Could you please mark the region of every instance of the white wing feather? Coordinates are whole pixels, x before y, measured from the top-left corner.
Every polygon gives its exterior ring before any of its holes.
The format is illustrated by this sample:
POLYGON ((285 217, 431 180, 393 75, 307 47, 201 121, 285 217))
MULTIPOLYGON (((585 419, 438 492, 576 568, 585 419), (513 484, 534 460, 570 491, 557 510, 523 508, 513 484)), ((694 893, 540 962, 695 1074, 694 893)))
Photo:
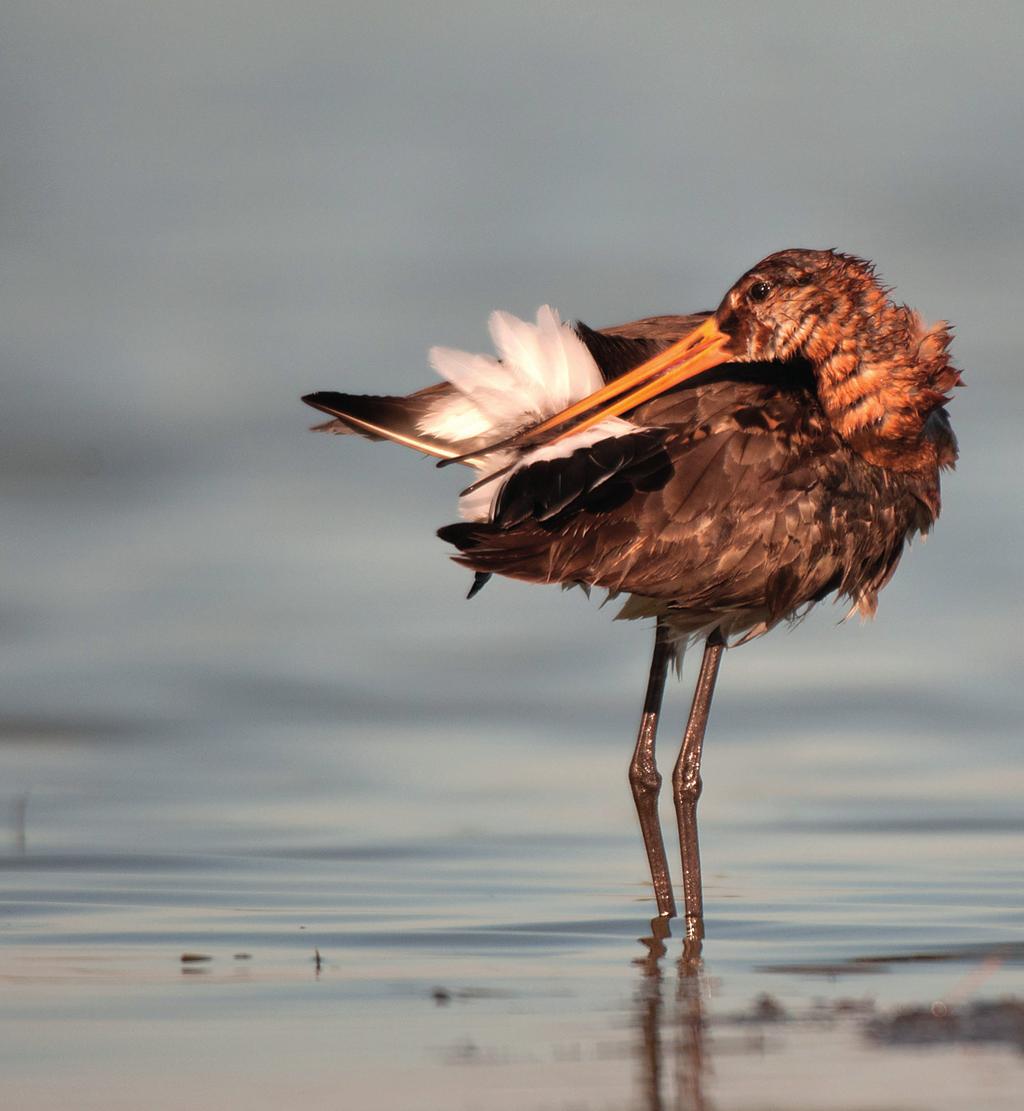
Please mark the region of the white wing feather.
MULTIPOLYGON (((430 363, 436 371, 456 388, 451 396, 434 402, 417 424, 422 433, 453 443, 476 439, 501 440, 564 409, 601 388, 605 380, 584 342, 547 304, 538 309, 536 323, 527 322, 499 310, 490 315, 490 333, 500 359, 437 346, 430 350, 430 363)), ((460 514, 467 520, 484 520, 490 516, 503 485, 514 472, 539 460, 568 456, 581 447, 635 431, 635 425, 613 417, 579 433, 523 453, 494 452, 474 462, 481 478, 514 463, 512 470, 460 499, 460 514)))

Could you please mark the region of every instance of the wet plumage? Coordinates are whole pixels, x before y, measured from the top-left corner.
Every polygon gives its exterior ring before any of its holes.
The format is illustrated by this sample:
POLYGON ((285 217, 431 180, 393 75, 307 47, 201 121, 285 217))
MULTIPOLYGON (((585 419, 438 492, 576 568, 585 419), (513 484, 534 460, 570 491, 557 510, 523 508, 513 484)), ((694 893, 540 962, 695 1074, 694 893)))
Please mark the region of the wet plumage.
POLYGON ((574 453, 568 460, 539 463, 513 477, 502 492, 492 522, 450 525, 439 534, 462 550, 460 561, 477 571, 495 572, 535 582, 578 582, 651 599, 651 605, 633 601, 626 614, 663 614, 682 632, 721 624, 724 633, 763 630, 834 591, 849 597, 864 613, 873 613, 877 592, 890 577, 910 536, 928 530, 937 512, 933 476, 874 467, 841 441, 816 398, 805 367, 792 367, 757 366, 707 375, 715 380, 664 395, 635 411, 630 419, 650 430, 574 453))

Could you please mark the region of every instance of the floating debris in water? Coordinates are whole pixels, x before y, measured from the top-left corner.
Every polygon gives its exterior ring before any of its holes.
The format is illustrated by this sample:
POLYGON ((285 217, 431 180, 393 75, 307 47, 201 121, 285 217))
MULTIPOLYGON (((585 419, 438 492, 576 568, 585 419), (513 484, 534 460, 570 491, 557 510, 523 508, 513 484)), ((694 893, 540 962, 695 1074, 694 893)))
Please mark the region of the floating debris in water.
POLYGON ((778 1000, 769 994, 763 993, 755 1000, 752 1010, 751 1017, 752 1021, 761 1022, 778 1022, 785 1021, 788 1017, 785 1009, 778 1000))
POLYGON ((992 1043, 1009 1045, 1024 1051, 1024 1000, 1009 998, 1004 1000, 981 1002, 957 1008, 943 1004, 926 1007, 901 1008, 890 1016, 880 1016, 866 1024, 865 1031, 872 1040, 880 1044, 895 1046, 961 1043, 966 1044, 992 1043))

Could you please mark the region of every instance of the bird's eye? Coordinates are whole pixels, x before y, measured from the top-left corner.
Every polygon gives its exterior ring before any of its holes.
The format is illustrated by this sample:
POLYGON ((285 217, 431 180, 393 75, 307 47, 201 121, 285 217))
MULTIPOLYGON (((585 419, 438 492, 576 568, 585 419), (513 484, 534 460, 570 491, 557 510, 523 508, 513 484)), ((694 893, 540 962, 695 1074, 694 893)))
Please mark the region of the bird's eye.
POLYGON ((770 283, 762 280, 754 283, 750 288, 748 292, 748 296, 751 301, 758 302, 764 301, 770 292, 772 287, 770 283))

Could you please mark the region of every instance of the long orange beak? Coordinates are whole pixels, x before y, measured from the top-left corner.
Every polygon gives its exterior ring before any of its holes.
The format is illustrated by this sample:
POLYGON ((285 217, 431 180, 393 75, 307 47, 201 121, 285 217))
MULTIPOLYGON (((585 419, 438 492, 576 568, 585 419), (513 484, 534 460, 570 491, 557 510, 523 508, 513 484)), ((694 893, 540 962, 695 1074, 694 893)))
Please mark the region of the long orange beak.
MULTIPOLYGON (((559 413, 502 441, 474 451, 473 456, 478 457, 500 449, 524 448, 546 442, 552 443, 631 409, 704 371, 728 361, 730 356, 725 350, 731 338, 718 328, 714 316, 710 316, 700 325, 666 350, 559 413)), ((460 459, 445 459, 437 465, 442 466, 460 459)))
POLYGON ((700 325, 666 350, 577 403, 529 430, 530 440, 589 412, 587 416, 559 432, 551 438, 553 442, 631 409, 704 371, 728 361, 729 355, 723 352, 731 338, 718 328, 714 316, 710 316, 700 325))

